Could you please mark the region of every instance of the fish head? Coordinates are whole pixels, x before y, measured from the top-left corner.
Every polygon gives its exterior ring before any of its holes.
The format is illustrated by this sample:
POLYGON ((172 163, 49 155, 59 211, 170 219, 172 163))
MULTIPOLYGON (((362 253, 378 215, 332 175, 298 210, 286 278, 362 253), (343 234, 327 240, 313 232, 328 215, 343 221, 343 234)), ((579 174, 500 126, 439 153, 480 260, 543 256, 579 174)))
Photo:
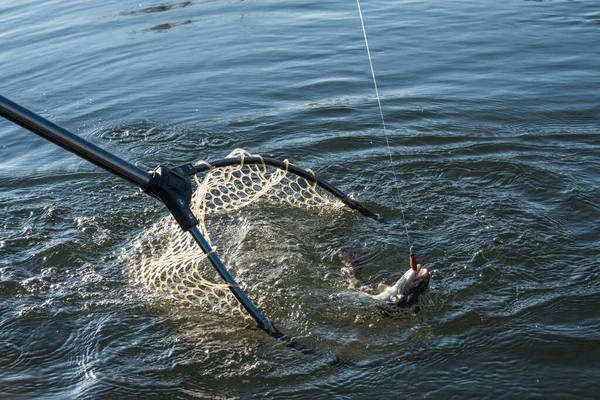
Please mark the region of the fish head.
POLYGON ((424 292, 428 288, 430 277, 430 272, 419 264, 410 269, 409 269, 397 283, 395 293, 390 296, 389 301, 394 304, 400 307, 409 307, 417 303, 419 295, 424 292))

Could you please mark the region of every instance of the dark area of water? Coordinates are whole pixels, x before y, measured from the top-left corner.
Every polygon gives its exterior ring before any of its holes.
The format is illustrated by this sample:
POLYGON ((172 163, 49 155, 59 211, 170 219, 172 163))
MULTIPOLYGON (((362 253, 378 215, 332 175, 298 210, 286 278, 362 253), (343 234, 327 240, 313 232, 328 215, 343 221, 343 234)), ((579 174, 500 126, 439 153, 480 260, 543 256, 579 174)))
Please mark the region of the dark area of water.
POLYGON ((165 211, 161 206, 123 182, 6 121, 0 121, 0 398, 343 398, 395 397, 458 398, 596 398, 600 373, 600 248, 600 73, 600 4, 596 1, 558 1, 458 2, 364 0, 362 7, 400 185, 395 187, 382 131, 356 6, 353 2, 199 1, 172 2, 7 0, 0 5, 0 93, 93 142, 143 167, 221 158, 237 147, 309 167, 391 221, 383 226, 349 212, 323 210, 318 216, 292 210, 253 209, 220 221, 224 233, 236 238, 222 250, 224 260, 258 306, 284 331, 321 354, 302 357, 237 319, 188 309, 149 304, 130 284, 123 255, 165 211), (368 306, 339 278, 340 260, 332 255, 341 246, 352 246, 360 252, 367 286, 395 280, 407 269, 407 245, 401 214, 402 205, 418 258, 435 272, 418 314, 368 306))

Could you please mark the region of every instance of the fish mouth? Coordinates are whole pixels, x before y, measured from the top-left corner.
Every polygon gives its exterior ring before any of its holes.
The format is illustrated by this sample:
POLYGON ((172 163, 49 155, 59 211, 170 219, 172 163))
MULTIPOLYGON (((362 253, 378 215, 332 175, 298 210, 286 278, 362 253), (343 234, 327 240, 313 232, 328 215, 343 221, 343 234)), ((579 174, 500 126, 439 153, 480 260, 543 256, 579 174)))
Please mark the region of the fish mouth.
POLYGON ((402 308, 409 307, 418 303, 419 295, 428 289, 430 278, 430 273, 426 268, 422 268, 418 264, 416 273, 413 272, 412 276, 408 277, 407 281, 403 287, 400 293, 394 295, 390 298, 390 302, 395 305, 402 308))

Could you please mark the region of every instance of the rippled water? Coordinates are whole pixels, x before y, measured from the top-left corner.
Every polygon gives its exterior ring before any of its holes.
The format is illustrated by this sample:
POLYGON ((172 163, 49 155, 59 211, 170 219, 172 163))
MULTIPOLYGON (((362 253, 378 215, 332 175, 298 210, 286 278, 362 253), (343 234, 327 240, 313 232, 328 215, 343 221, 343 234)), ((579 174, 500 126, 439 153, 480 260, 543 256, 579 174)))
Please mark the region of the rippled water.
POLYGON ((246 320, 150 303, 133 288, 126 275, 126 253, 166 210, 123 182, 6 121, 0 121, 0 398, 221 398, 508 397, 594 398, 600 374, 599 252, 600 186, 600 77, 598 73, 600 4, 594 1, 433 2, 365 0, 362 5, 400 186, 395 189, 377 109, 356 6, 353 2, 197 1, 173 2, 7 0, 0 5, 0 93, 136 164, 149 167, 222 157, 237 147, 309 167, 391 221, 382 225, 349 212, 324 210, 317 215, 291 210, 254 209, 213 221, 230 243, 220 250, 224 261, 260 308, 284 331, 319 353, 304 357, 250 328, 246 320), (392 281, 406 270, 407 244, 401 216, 402 204, 417 256, 435 272, 418 314, 373 306, 339 279, 340 260, 332 255, 342 245, 357 248, 368 286, 392 281))

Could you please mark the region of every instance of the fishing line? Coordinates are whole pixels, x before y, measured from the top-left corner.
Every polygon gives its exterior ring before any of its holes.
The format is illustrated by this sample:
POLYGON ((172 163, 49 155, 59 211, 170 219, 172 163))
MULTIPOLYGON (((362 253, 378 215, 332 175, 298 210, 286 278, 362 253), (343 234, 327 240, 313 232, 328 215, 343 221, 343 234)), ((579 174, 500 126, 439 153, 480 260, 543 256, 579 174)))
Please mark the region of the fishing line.
POLYGON ((412 246, 408 230, 405 216, 404 207, 401 197, 398 193, 399 183, 397 176, 396 170, 386 126, 383 112, 380 97, 374 69, 366 31, 361 8, 360 0, 357 0, 357 4, 363 35, 368 57, 373 82, 378 106, 387 147, 388 154, 396 188, 396 191, 392 190, 393 194, 399 203, 409 248, 410 253, 412 254, 412 246))

